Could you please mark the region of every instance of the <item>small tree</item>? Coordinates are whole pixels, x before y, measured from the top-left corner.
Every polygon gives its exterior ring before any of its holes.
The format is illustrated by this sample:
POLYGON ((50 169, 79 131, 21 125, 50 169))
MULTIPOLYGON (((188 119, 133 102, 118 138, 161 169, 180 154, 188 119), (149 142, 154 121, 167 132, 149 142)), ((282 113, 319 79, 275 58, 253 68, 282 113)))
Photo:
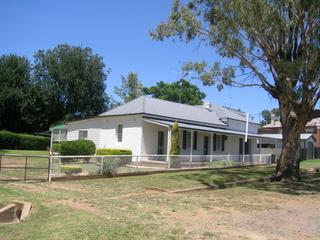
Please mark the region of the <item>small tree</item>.
POLYGON ((143 90, 143 86, 141 82, 139 81, 137 73, 131 72, 129 72, 127 78, 121 75, 121 86, 119 87, 116 86, 114 89, 115 94, 122 98, 122 99, 125 103, 130 101, 143 95, 144 95, 143 90))
POLYGON ((173 124, 172 131, 171 144, 170 155, 179 155, 180 153, 180 143, 179 126, 177 121, 173 124))

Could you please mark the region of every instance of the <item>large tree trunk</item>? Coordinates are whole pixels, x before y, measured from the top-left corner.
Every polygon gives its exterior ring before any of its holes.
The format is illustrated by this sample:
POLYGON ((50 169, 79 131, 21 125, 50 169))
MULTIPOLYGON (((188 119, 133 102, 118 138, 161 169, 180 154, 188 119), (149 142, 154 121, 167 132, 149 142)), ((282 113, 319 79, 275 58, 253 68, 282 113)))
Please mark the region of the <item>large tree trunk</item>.
POLYGON ((282 134, 283 138, 282 145, 282 150, 276 169, 276 173, 274 177, 275 181, 285 180, 290 181, 299 181, 300 179, 300 133, 304 131, 306 122, 308 118, 308 114, 303 114, 303 109, 296 110, 283 99, 279 100, 280 106, 280 115, 282 127, 282 134))

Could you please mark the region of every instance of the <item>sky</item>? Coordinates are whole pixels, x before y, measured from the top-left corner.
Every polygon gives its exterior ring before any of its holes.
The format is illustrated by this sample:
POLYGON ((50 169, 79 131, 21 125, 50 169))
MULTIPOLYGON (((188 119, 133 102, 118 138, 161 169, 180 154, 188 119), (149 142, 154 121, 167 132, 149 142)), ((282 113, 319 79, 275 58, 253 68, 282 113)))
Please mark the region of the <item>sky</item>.
MULTIPOLYGON (((53 48, 59 44, 67 44, 92 48, 94 52, 103 57, 106 67, 112 69, 107 79, 107 94, 113 94, 114 87, 121 84, 121 75, 125 76, 131 71, 136 72, 141 82, 146 86, 151 86, 159 81, 172 82, 178 80, 181 76, 180 69, 183 62, 205 60, 213 62, 218 60, 227 65, 228 60, 221 59, 214 49, 205 47, 197 41, 187 44, 169 39, 162 42, 152 40, 148 34, 161 22, 166 20, 171 8, 172 0, 122 0, 115 1, 105 0, 0 0, 0 27, 1 31, 0 44, 0 54, 15 54, 28 57, 32 61, 33 53, 40 49, 46 50, 53 48)), ((277 106, 276 101, 263 90, 258 88, 226 88, 220 92, 213 86, 205 88, 199 80, 190 80, 207 94, 206 100, 217 104, 235 108, 249 113, 258 121, 258 114, 264 109, 270 109, 277 106)))

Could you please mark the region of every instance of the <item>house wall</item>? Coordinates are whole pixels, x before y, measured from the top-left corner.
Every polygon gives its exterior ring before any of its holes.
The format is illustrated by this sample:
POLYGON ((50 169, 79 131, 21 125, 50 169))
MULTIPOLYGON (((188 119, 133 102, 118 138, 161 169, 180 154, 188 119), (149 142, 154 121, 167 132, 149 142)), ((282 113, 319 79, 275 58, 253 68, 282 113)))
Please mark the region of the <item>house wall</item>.
POLYGON ((157 154, 158 142, 158 132, 163 130, 164 134, 164 154, 167 154, 167 147, 168 131, 168 127, 162 126, 161 126, 144 121, 143 120, 142 127, 143 125, 142 132, 142 139, 141 152, 143 155, 152 154, 152 155, 157 154))
POLYGON ((97 148, 109 148, 128 149, 132 150, 134 155, 141 155, 142 129, 142 117, 139 115, 132 115, 128 116, 121 116, 107 117, 97 118, 74 122, 67 123, 68 132, 67 136, 67 140, 78 140, 79 130, 88 130, 88 139, 93 141, 96 145, 97 148), (117 128, 119 124, 123 124, 123 133, 122 142, 117 142, 116 133, 117 128))

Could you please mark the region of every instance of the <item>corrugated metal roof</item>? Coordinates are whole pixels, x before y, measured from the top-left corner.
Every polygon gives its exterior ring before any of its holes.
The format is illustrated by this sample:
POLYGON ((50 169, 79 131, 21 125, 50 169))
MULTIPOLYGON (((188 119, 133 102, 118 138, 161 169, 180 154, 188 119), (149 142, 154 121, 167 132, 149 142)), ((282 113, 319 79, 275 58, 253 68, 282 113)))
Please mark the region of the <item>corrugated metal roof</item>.
MULTIPOLYGON (((306 124, 306 127, 320 126, 320 118, 315 118, 313 119, 306 124)), ((279 121, 274 121, 276 122, 272 123, 262 126, 264 128, 277 128, 282 127, 281 122, 279 121)))
POLYGON ((60 129, 66 129, 66 125, 64 124, 58 124, 60 125, 51 126, 49 129, 50 131, 60 129))
MULTIPOLYGON (((261 134, 261 136, 270 137, 277 139, 282 140, 282 134, 261 134)), ((302 140, 306 140, 310 139, 313 135, 314 134, 304 133, 302 134, 300 134, 300 139, 302 140)))
POLYGON ((146 96, 142 96, 134 100, 118 107, 109 111, 103 113, 98 116, 113 116, 117 115, 140 114, 146 114, 158 116, 162 116, 167 118, 176 119, 181 119, 195 122, 204 123, 217 126, 226 127, 226 124, 220 120, 218 115, 217 115, 216 111, 209 110, 202 107, 183 104, 173 102, 154 98, 146 96))

